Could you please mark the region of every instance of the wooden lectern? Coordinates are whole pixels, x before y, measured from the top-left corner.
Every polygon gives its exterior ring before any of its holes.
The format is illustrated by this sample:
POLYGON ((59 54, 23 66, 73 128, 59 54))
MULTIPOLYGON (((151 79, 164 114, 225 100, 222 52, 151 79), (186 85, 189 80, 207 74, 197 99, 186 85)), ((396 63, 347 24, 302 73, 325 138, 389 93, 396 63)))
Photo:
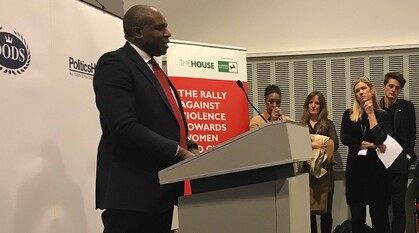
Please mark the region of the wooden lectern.
POLYGON ((191 180, 193 195, 180 197, 179 202, 179 233, 245 233, 249 232, 266 233, 310 233, 310 207, 308 174, 295 175, 293 163, 310 160, 312 156, 311 146, 308 128, 292 122, 276 122, 267 124, 257 129, 246 132, 192 158, 181 162, 159 172, 160 184, 166 184, 191 180))

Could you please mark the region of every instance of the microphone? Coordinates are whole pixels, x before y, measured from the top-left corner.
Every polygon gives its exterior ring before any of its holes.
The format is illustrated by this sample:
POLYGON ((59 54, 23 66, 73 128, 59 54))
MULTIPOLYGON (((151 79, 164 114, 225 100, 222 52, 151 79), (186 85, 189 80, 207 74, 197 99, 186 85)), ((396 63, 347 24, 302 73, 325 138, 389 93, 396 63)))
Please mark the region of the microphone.
POLYGON ((106 10, 106 7, 102 4, 98 1, 100 0, 94 0, 101 6, 102 10, 106 10))
POLYGON ((249 99, 248 95, 245 90, 243 86, 243 83, 239 80, 237 80, 236 83, 239 88, 243 91, 246 97, 247 101, 252 107, 259 115, 265 122, 266 123, 268 123, 268 120, 263 117, 263 116, 258 110, 252 103, 249 99))

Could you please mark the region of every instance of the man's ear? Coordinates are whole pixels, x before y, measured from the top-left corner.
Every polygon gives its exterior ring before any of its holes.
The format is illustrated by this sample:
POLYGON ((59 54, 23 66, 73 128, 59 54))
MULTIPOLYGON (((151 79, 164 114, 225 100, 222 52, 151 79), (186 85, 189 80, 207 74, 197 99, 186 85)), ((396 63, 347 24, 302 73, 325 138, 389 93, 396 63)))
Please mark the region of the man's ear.
POLYGON ((135 27, 134 26, 133 31, 134 37, 139 39, 143 38, 143 28, 139 26, 135 27))

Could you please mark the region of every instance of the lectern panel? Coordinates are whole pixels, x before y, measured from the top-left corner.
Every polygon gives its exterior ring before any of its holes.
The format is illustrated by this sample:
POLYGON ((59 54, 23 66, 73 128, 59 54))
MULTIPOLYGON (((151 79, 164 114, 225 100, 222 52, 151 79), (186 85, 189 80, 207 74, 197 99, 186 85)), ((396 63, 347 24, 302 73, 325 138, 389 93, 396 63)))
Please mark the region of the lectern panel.
POLYGON ((310 219, 309 198, 308 173, 285 179, 220 190, 212 192, 201 193, 179 198, 179 229, 180 233, 211 233, 215 232, 226 233, 241 233, 246 232, 269 233, 303 233, 310 232, 310 219))
POLYGON ((269 167, 301 161, 305 161, 311 159, 311 147, 309 133, 307 128, 296 123, 284 122, 277 122, 264 125, 258 129, 249 131, 219 145, 194 157, 172 166, 159 172, 160 183, 164 184, 182 181, 186 179, 192 180, 197 179, 262 168, 269 167))

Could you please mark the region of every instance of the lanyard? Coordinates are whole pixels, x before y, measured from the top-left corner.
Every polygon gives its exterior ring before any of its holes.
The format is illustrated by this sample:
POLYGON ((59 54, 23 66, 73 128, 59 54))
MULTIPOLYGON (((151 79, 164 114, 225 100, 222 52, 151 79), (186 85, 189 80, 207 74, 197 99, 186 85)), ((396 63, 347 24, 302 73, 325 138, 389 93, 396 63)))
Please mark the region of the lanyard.
POLYGON ((361 118, 361 131, 363 135, 364 139, 365 137, 366 129, 367 129, 369 122, 368 121, 368 117, 366 123, 366 124, 367 125, 363 126, 363 122, 361 118))

